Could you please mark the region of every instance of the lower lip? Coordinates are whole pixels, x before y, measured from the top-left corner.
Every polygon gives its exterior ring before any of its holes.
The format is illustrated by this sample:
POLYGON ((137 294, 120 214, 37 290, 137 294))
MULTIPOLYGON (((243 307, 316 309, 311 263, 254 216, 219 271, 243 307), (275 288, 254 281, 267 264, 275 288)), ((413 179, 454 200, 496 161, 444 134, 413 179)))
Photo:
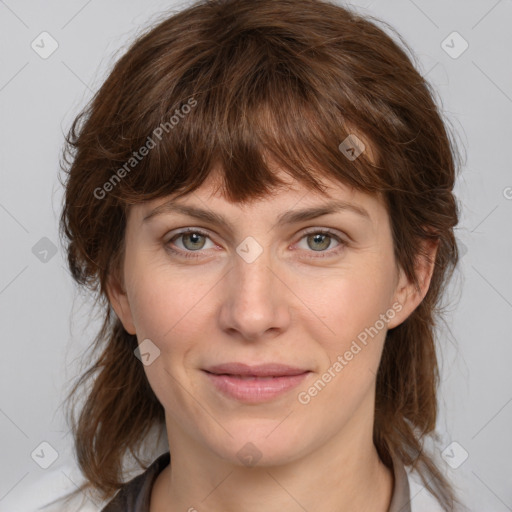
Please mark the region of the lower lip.
POLYGON ((267 378, 255 378, 251 380, 229 375, 221 375, 205 372, 209 379, 219 391, 228 397, 240 401, 250 403, 259 403, 271 400, 283 394, 299 385, 310 372, 306 372, 298 375, 267 378))

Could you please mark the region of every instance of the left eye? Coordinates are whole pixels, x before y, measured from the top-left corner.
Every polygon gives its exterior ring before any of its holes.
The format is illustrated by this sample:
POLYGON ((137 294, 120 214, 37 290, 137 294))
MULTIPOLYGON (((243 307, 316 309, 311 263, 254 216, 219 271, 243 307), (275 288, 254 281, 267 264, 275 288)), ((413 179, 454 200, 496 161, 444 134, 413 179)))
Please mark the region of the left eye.
POLYGON ((338 236, 334 235, 334 233, 326 231, 315 231, 317 232, 306 233, 300 240, 306 240, 307 247, 311 249, 315 252, 323 252, 330 247, 333 240, 342 245, 342 242, 338 236))

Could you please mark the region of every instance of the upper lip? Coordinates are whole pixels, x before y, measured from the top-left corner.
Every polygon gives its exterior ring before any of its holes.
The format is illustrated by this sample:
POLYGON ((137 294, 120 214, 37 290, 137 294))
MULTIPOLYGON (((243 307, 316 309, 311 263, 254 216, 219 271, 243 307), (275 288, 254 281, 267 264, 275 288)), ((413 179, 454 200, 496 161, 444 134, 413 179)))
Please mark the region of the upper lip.
POLYGON ((290 366, 277 363, 272 363, 257 365, 249 365, 237 362, 232 362, 224 364, 212 366, 205 369, 207 372, 217 374, 224 374, 245 376, 266 377, 271 376, 275 377, 280 376, 286 376, 299 375, 309 371, 305 369, 290 366))

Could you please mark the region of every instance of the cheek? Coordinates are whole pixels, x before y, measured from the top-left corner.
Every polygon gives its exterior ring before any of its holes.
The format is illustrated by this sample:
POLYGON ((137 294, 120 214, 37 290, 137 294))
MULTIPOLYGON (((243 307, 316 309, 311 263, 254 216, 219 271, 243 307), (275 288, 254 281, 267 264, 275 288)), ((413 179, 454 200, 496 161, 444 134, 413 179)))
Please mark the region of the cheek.
POLYGON ((393 268, 377 258, 367 260, 360 266, 355 265, 336 279, 329 281, 325 297, 321 303, 323 313, 322 320, 333 332, 328 331, 320 322, 310 323, 314 331, 309 334, 312 338, 320 341, 325 356, 319 372, 318 380, 300 396, 301 404, 310 401, 320 416, 329 410, 334 424, 343 424, 355 415, 360 405, 371 395, 379 365, 387 329, 387 322, 382 319, 381 314, 389 318, 390 305, 393 289, 393 274, 388 269, 393 268), (331 404, 339 404, 334 410, 331 404))
POLYGON ((386 267, 379 264, 372 265, 368 264, 362 273, 355 268, 329 281, 323 296, 317 292, 310 299, 316 303, 311 309, 322 312, 321 317, 322 322, 310 320, 309 324, 310 330, 308 336, 320 345, 323 358, 316 380, 307 388, 301 388, 298 399, 301 404, 310 404, 317 411, 313 416, 317 417, 328 415, 334 426, 346 423, 353 417, 361 404, 371 395, 379 364, 387 330, 387 321, 382 319, 382 315, 390 321, 390 299, 392 295, 393 275, 385 271, 386 267))
POLYGON ((359 339, 364 341, 365 336, 370 337, 368 330, 373 334, 372 339, 378 338, 382 340, 388 323, 382 323, 381 316, 389 310, 393 291, 393 273, 385 262, 374 259, 367 259, 359 265, 354 265, 339 272, 322 281, 323 285, 307 290, 300 290, 301 295, 309 298, 307 303, 311 305, 311 311, 317 314, 319 321, 315 322, 313 316, 309 315, 311 319, 309 323, 312 337, 317 340, 321 340, 331 359, 336 355, 348 350, 353 340, 359 339), (381 332, 379 337, 375 335, 375 328, 381 332))
POLYGON ((127 274, 130 278, 128 289, 131 310, 139 341, 148 338, 154 342, 163 354, 171 354, 175 357, 168 359, 174 363, 181 362, 192 340, 202 339, 206 331, 204 323, 211 323, 211 297, 217 291, 215 287, 221 285, 218 281, 220 276, 199 266, 186 268, 169 262, 161 251, 156 254, 142 252, 134 256, 131 262, 127 260, 127 274))
POLYGON ((194 381, 190 382, 190 353, 197 348, 197 340, 201 339, 208 330, 204 325, 211 322, 207 308, 207 297, 214 283, 206 278, 192 277, 190 273, 177 270, 171 270, 162 265, 145 265, 143 273, 133 273, 131 292, 131 307, 139 343, 148 338, 159 349, 159 356, 149 365, 143 367, 153 392, 167 411, 188 411, 189 418, 201 417, 201 408, 194 403, 190 403, 190 393, 194 394, 194 381), (183 383, 187 383, 185 390, 183 383))
POLYGON ((137 332, 145 337, 154 338, 156 344, 165 344, 168 339, 175 338, 186 331, 190 337, 195 325, 199 325, 204 305, 204 298, 208 291, 207 283, 185 279, 175 276, 170 276, 163 272, 152 274, 148 271, 134 291, 131 304, 137 332))

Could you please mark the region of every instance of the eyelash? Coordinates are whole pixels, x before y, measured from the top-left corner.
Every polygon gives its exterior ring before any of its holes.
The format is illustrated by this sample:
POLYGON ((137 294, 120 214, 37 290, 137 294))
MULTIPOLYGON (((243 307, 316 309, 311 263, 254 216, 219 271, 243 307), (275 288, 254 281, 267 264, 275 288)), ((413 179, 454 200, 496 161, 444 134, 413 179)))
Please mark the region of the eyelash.
MULTIPOLYGON (((168 251, 181 257, 192 259, 201 257, 202 255, 201 251, 186 251, 173 249, 170 244, 170 243, 184 235, 191 233, 198 234, 205 237, 210 238, 209 233, 197 228, 188 228, 177 233, 165 244, 168 251)), ((319 253, 323 253, 327 252, 327 255, 313 256, 313 258, 324 258, 336 255, 348 245, 346 241, 345 241, 333 232, 327 229, 318 228, 314 228, 303 233, 299 240, 299 241, 308 235, 319 234, 327 235, 336 240, 340 245, 336 249, 328 251, 318 251, 319 253)), ((305 251, 308 252, 316 252, 314 251, 305 251)))

